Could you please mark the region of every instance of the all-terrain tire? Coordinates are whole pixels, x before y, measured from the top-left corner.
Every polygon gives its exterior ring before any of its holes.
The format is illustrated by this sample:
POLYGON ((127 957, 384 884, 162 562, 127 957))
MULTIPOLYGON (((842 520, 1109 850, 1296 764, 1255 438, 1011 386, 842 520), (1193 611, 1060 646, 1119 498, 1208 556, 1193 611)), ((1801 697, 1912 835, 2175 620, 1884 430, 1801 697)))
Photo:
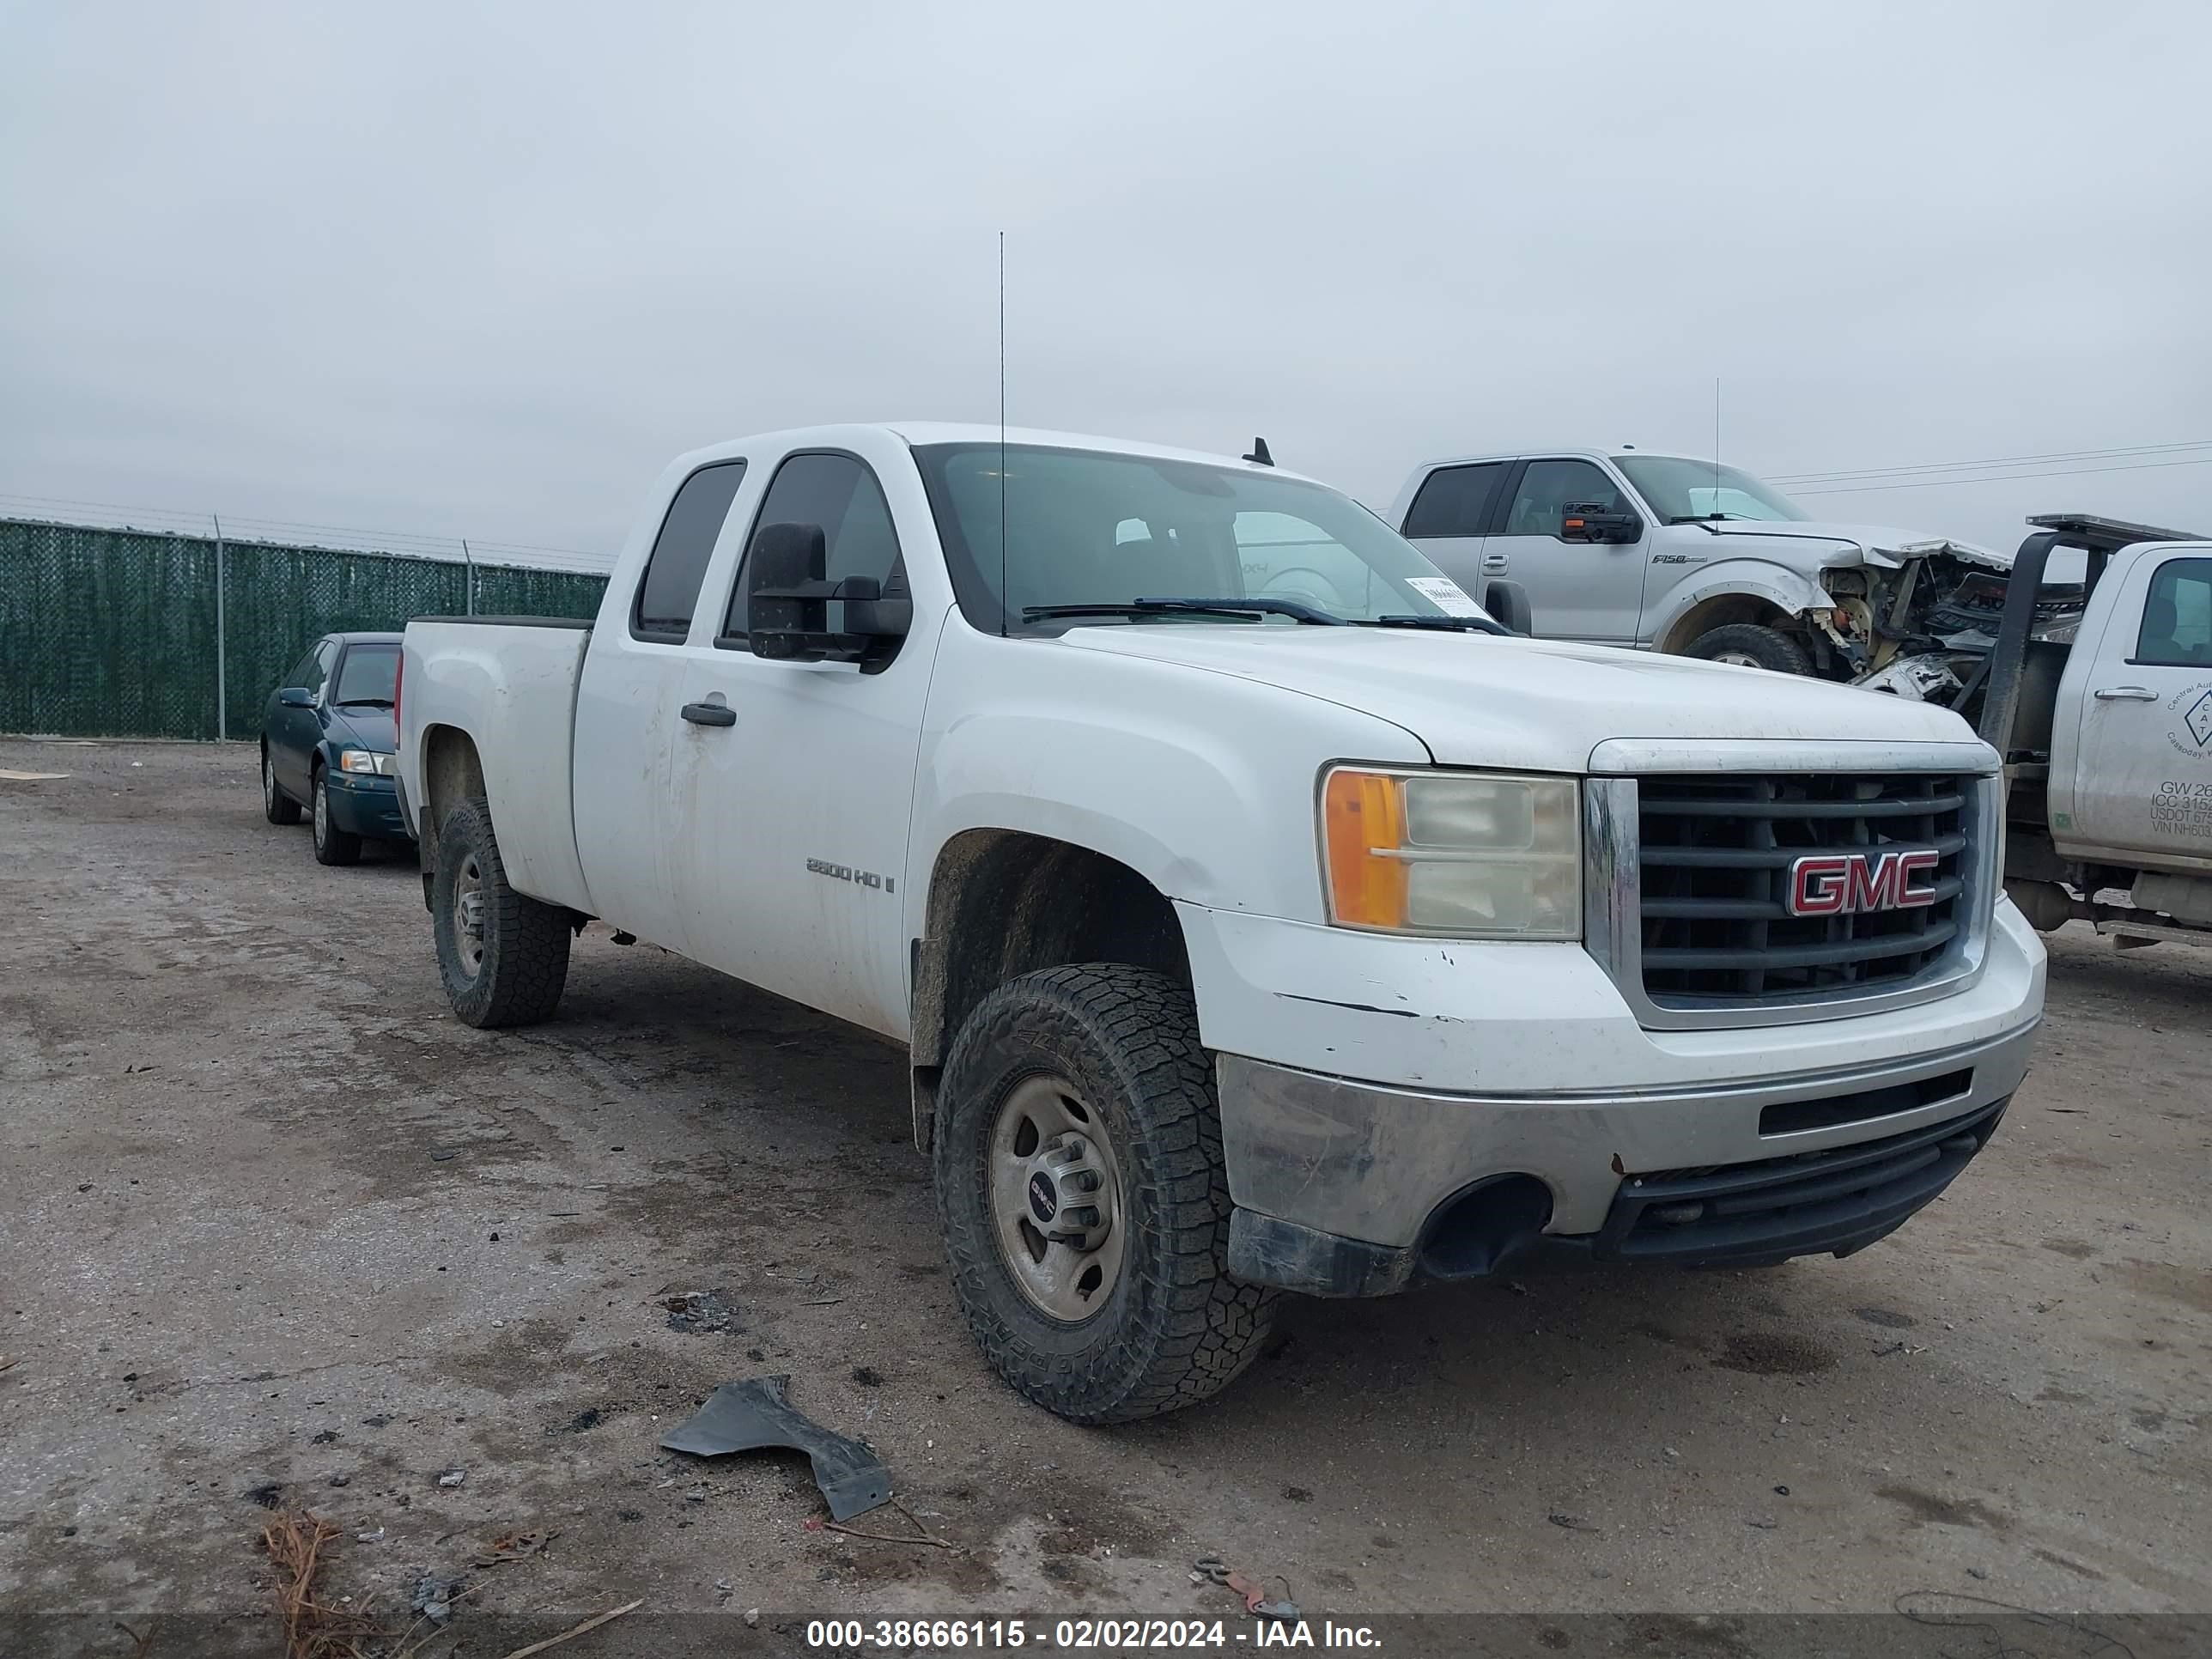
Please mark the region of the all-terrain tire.
POLYGON ((1221 1389, 1257 1357, 1271 1326, 1276 1291, 1231 1278, 1226 1265, 1231 1212, 1211 1058, 1201 1044, 1189 990, 1160 973, 1118 963, 1062 966, 1016 978, 987 995, 957 1033, 943 1073, 932 1154, 939 1213, 957 1294, 977 1344, 999 1375, 1029 1399, 1071 1420, 1097 1425, 1150 1417, 1200 1402, 1221 1389), (1091 1110, 1119 1169, 1125 1256, 1100 1308, 1077 1323, 1057 1319, 1038 1309, 1015 1280, 994 1225, 988 1164, 999 1109, 1018 1085, 1042 1075, 1064 1078, 1091 1110))
POLYGON ((481 1028, 515 1026, 543 1021, 555 1012, 565 982, 573 936, 569 912, 518 893, 507 880, 487 802, 480 798, 459 804, 447 813, 439 832, 431 904, 438 965, 452 1007, 463 1022, 481 1028), (481 933, 473 940, 466 933, 457 895, 465 881, 473 884, 481 933))
POLYGON ((271 824, 289 826, 298 824, 301 816, 300 804, 284 793, 276 778, 272 758, 264 743, 262 751, 262 781, 265 819, 271 824))
POLYGON ((330 866, 350 866, 358 861, 362 849, 362 837, 339 829, 331 819, 325 769, 318 763, 311 774, 311 811, 313 842, 317 862, 330 866))
POLYGON ((1778 672, 1808 676, 1814 672, 1812 659, 1802 644, 1790 635, 1761 624, 1737 623, 1714 628, 1690 642, 1681 654, 1709 660, 1733 660, 1778 672))

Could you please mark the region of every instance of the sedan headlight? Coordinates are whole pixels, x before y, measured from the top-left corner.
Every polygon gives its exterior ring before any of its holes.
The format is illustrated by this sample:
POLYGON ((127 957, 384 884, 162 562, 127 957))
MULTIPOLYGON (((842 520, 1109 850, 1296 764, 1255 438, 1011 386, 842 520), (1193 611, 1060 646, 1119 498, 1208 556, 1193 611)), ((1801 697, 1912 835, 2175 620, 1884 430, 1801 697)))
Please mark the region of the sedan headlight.
POLYGON ((1326 774, 1322 792, 1321 828, 1329 921, 1338 926, 1471 939, 1574 940, 1582 934, 1579 788, 1576 779, 1437 771, 1390 772, 1338 768, 1326 774))
POLYGON ((340 769, 346 773, 392 775, 396 769, 396 755, 386 753, 377 753, 358 749, 342 751, 340 757, 340 769))

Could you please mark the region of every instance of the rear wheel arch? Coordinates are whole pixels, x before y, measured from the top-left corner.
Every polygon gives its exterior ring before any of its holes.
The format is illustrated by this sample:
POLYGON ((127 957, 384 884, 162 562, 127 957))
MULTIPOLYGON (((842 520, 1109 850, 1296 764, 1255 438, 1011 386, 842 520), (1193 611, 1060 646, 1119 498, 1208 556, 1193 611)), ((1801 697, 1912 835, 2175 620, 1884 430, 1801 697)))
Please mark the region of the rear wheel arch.
POLYGON ((417 805, 430 815, 424 846, 434 849, 447 815, 464 802, 489 799, 480 754, 472 736, 459 727, 443 724, 426 726, 420 738, 423 753, 421 772, 426 799, 417 805))
POLYGON ((1024 831, 978 828, 956 836, 940 849, 931 878, 923 937, 915 945, 911 992, 914 1127, 918 1146, 930 1146, 939 1077, 954 1039, 969 1014, 998 987, 1026 974, 1077 963, 1114 963, 1152 969, 1187 988, 1193 981, 1180 922, 1168 897, 1142 873, 1121 860, 1073 842, 1024 831))

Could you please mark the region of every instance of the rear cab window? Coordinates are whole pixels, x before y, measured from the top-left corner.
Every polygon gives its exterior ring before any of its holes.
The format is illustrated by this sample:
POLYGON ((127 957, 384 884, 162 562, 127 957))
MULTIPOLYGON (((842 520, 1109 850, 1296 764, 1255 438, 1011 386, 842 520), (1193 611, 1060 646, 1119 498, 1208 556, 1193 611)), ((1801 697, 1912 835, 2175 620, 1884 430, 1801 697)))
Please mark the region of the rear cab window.
POLYGON ((630 629, 633 637, 650 642, 683 644, 687 638, 707 568, 745 471, 745 460, 734 459, 705 465, 686 478, 672 500, 648 557, 632 606, 630 629))
POLYGON ((1506 463, 1498 461, 1439 467, 1425 478, 1407 511, 1401 533, 1409 538, 1470 538, 1484 534, 1506 463))

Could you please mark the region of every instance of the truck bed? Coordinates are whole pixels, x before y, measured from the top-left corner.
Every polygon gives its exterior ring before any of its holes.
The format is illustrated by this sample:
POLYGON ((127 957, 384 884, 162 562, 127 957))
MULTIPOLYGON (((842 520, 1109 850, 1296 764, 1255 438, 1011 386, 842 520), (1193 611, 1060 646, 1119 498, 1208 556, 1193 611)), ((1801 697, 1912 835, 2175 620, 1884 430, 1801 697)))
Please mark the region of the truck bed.
POLYGON ((474 744, 508 878, 521 893, 592 914, 594 908, 576 850, 572 799, 574 714, 584 654, 594 623, 579 619, 521 617, 428 617, 411 619, 405 632, 399 751, 402 783, 416 820, 433 797, 423 775, 425 757, 446 731, 464 733, 474 744))

